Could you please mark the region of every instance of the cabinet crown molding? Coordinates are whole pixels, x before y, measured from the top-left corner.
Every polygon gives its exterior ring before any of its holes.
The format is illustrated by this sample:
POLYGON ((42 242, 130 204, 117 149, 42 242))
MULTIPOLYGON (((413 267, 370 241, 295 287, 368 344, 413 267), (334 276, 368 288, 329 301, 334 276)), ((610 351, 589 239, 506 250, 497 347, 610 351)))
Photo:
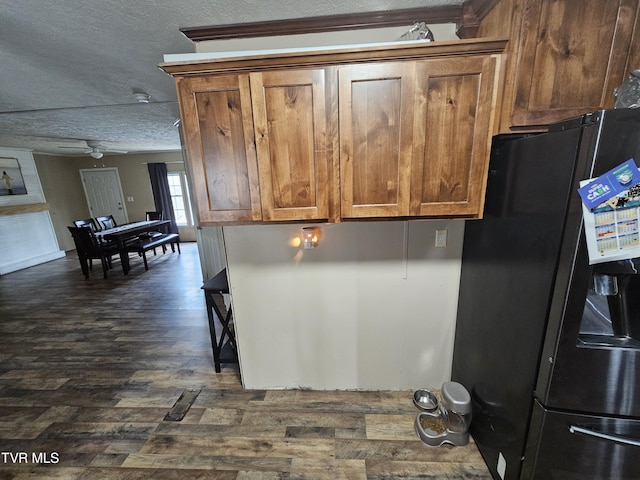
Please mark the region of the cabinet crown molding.
POLYGON ((476 23, 494 7, 498 0, 468 0, 458 5, 427 7, 321 16, 256 22, 191 27, 181 28, 180 32, 193 42, 274 36, 343 31, 348 30, 380 28, 410 25, 418 21, 435 24, 442 23, 455 23, 463 26, 469 19, 468 11, 473 12, 473 22, 476 23))

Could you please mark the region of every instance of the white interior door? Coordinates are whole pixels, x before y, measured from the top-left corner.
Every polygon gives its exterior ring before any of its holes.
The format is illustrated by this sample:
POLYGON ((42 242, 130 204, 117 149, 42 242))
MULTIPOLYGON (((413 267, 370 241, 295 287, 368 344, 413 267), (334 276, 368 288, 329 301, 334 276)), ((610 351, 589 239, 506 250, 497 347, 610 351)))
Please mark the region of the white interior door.
POLYGON ((100 216, 113 215, 118 225, 128 223, 128 217, 118 171, 116 167, 106 168, 81 169, 80 172, 85 193, 90 213, 93 218, 100 216))

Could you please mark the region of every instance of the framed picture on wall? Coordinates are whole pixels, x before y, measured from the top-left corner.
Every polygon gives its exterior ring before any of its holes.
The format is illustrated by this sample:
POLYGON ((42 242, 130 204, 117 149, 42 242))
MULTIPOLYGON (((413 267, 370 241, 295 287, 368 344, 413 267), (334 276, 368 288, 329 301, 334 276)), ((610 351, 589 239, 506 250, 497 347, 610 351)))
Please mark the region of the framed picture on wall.
POLYGON ((18 160, 15 158, 0 157, 0 196, 11 195, 22 195, 27 194, 25 183, 23 178, 18 160))

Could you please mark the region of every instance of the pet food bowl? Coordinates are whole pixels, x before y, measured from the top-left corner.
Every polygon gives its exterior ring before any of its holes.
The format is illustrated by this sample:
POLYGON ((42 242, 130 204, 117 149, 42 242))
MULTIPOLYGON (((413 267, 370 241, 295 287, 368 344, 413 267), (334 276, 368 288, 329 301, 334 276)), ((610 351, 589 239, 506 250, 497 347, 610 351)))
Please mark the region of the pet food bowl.
POLYGON ((416 432, 423 443, 432 447, 437 447, 447 443, 456 446, 463 446, 468 444, 469 440, 469 436, 468 432, 453 432, 447 428, 447 421, 444 415, 440 412, 420 412, 416 417, 414 424, 416 432))

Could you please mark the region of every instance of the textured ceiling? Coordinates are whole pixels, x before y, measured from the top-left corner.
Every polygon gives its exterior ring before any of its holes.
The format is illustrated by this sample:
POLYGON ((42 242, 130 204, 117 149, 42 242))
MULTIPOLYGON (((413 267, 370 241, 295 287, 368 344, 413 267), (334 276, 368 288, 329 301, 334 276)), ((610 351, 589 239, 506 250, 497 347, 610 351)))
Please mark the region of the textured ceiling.
POLYGON ((26 148, 38 153, 73 155, 83 153, 87 140, 98 141, 109 149, 137 152, 169 151, 180 150, 179 132, 174 123, 179 116, 173 79, 157 68, 164 54, 195 52, 195 46, 179 32, 179 28, 244 23, 284 19, 462 4, 463 0, 275 0, 269 2, 253 0, 0 0, 0 147, 26 148), (149 104, 137 103, 133 93, 142 91, 152 96, 149 104))

